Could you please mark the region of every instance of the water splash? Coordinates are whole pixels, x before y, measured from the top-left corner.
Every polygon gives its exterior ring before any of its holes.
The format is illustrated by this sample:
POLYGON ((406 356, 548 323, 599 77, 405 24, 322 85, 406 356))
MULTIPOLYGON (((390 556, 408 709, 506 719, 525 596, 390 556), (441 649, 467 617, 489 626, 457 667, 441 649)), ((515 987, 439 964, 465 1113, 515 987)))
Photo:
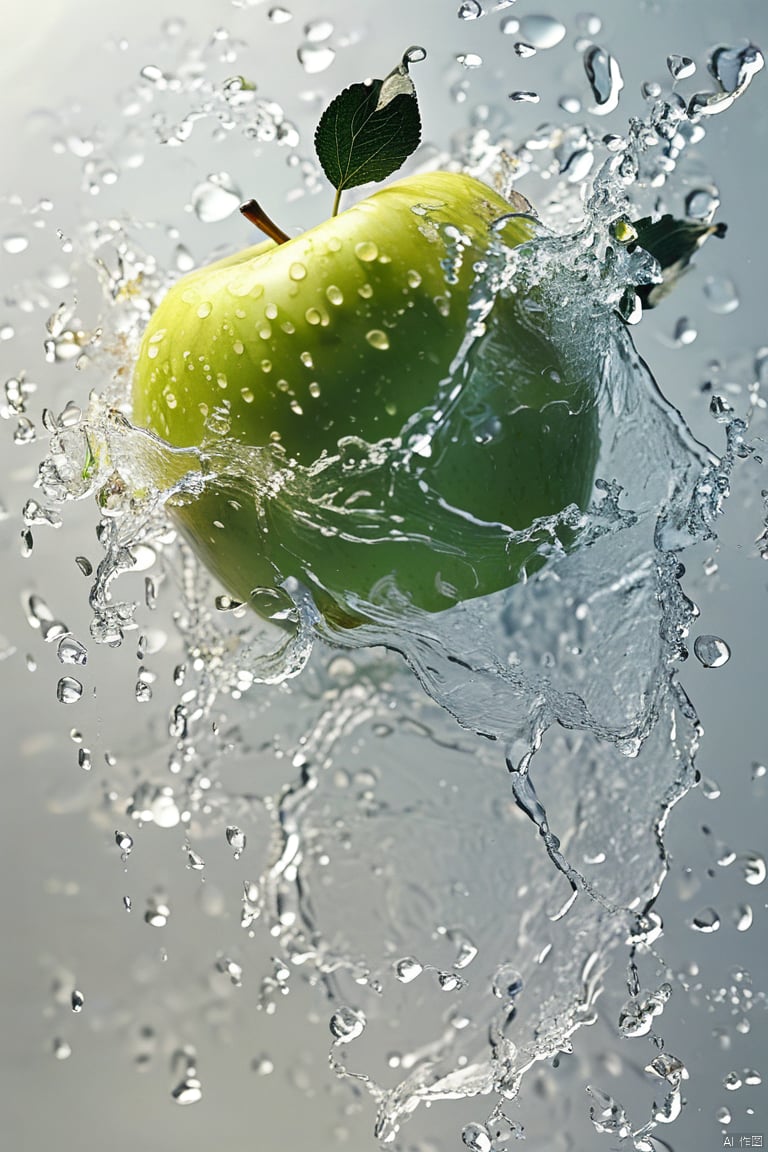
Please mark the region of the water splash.
MULTIPOLYGON (((377 1136, 388 1143, 420 1102, 492 1093, 509 1100, 534 1062, 555 1055, 592 1016, 609 955, 628 938, 650 941, 653 927, 637 911, 652 904, 666 872, 662 833, 670 806, 692 785, 699 723, 675 676, 695 613, 681 589, 680 557, 691 544, 713 537, 730 475, 744 442, 746 424, 724 410, 727 446, 719 460, 697 444, 659 392, 622 323, 627 286, 658 278, 652 262, 614 242, 607 225, 668 179, 704 117, 740 95, 759 68, 757 51, 717 50, 710 69, 722 92, 685 103, 658 91, 646 122, 603 143, 588 123, 564 135, 543 133, 518 148, 520 168, 553 174, 565 202, 591 178, 587 213, 566 237, 543 230, 529 252, 513 258, 499 246, 494 267, 478 278, 478 300, 502 291, 513 276, 541 291, 547 338, 596 385, 602 435, 596 495, 586 515, 563 510, 534 542, 547 565, 508 591, 432 616, 411 608, 394 580, 378 599, 356 604, 366 622, 351 631, 321 616, 309 588, 293 583, 261 593, 280 632, 246 618, 232 601, 216 603, 203 574, 165 517, 170 495, 194 499, 226 473, 240 497, 266 492, 278 511, 302 499, 314 510, 301 532, 338 532, 339 509, 330 497, 362 482, 401 483, 403 504, 416 515, 424 494, 391 445, 352 444, 321 468, 287 469, 277 452, 244 449, 228 440, 226 420, 213 416, 201 451, 176 453, 126 419, 124 363, 166 279, 126 227, 108 224, 82 242, 112 308, 107 332, 78 324, 74 305, 54 314, 49 329, 51 362, 62 364, 85 355, 105 383, 88 410, 40 422, 50 439, 40 481, 50 504, 97 496, 101 555, 91 593, 93 647, 117 646, 153 612, 159 586, 172 579, 179 595, 176 622, 186 648, 168 718, 170 786, 155 779, 127 780, 111 802, 140 826, 222 828, 236 862, 264 847, 257 880, 244 883, 241 925, 249 933, 263 925, 287 964, 322 985, 338 1006, 330 1017, 333 1069, 365 1086, 378 1107, 377 1136), (278 685, 295 712, 279 748, 280 783, 260 796, 232 794, 221 770, 222 759, 264 744, 258 707, 244 713, 235 737, 220 715, 260 684, 278 685), (452 1011, 420 1009, 423 1038, 403 1045, 392 1086, 352 1070, 358 1042, 382 1029, 379 998, 398 1019, 416 1011, 412 998, 429 979, 453 1002, 452 1011), (113 600, 113 586, 142 570, 141 548, 155 558, 144 599, 113 600), (176 462, 174 491, 159 493, 149 482, 157 455, 176 462), (412 876, 412 831, 418 820, 422 871, 412 876), (579 545, 566 555, 557 535, 563 526, 578 533, 579 545), (387 765, 380 773, 347 771, 362 760, 387 765), (423 768, 439 757, 441 788, 423 768), (470 771, 475 792, 470 803, 463 786, 470 771), (361 876, 360 859, 376 865, 361 876)), ((208 108, 153 122, 165 144, 180 146, 203 114, 267 140, 293 140, 281 110, 256 98, 247 83, 228 81, 208 108)), ((24 610, 65 663, 86 664, 86 649, 33 593, 24 610)), ((622 81, 617 62, 593 46, 584 62, 600 114, 616 106, 622 81)), ((226 218, 238 192, 222 172, 191 192, 195 214, 202 224, 226 218)), ((457 160, 504 181, 501 153, 484 130, 457 146, 457 160)), ((665 1003, 665 989, 634 995, 622 1019, 628 1035, 646 1034, 665 1003)), ((670 1087, 652 1122, 664 1123, 677 1113, 683 1066, 665 1053, 648 1070, 670 1087)), ((595 1128, 623 1138, 633 1131, 620 1104, 593 1086, 595 1128)), ((194 1056, 174 1064, 173 1100, 186 1105, 202 1098, 194 1056)), ((330 65, 329 32, 305 29, 302 63, 310 74, 330 65)), ((159 96, 187 91, 186 73, 146 67, 141 81, 159 96)), ((470 332, 456 373, 478 376, 489 341, 483 330, 470 332)), ((146 925, 163 930, 171 915, 170 898, 156 892, 144 902, 146 925)), ((273 1011, 286 986, 282 959, 261 985, 264 1011, 273 1011)), ((494 1116, 462 1129, 467 1148, 491 1148, 494 1116)), ((725 641, 702 635, 693 651, 715 668, 725 641)), ((20 377, 8 394, 21 421, 32 394, 20 377)), ((223 953, 217 970, 238 987, 243 967, 223 953)), ((80 700, 81 682, 64 676, 58 690, 62 703, 80 700)), ((691 214, 704 219, 716 206, 706 192, 690 202, 691 214)), ((136 686, 151 707, 151 670, 141 665, 136 686)), ((713 931, 717 912, 706 908, 693 919, 698 931, 713 931)), ((742 861, 747 883, 760 884, 760 858, 742 861)), ((184 859, 194 872, 202 872, 203 857, 186 844, 184 859)), ((27 512, 36 524, 60 513, 39 504, 27 512)), ((114 834, 125 864, 135 837, 114 834)), ((96 148, 73 142, 70 150, 91 163, 96 148)), ((22 443, 34 440, 32 423, 16 429, 22 443)), ((507 548, 514 539, 506 530, 491 541, 507 548)))

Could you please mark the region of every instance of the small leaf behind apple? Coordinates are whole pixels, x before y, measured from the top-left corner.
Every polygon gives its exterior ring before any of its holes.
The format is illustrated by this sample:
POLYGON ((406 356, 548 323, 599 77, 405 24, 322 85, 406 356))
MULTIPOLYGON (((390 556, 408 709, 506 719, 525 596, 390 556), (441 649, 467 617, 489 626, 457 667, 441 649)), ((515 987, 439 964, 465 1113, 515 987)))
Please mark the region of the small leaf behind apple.
POLYGON ((398 169, 417 147, 421 138, 421 123, 415 88, 408 71, 409 64, 424 58, 426 52, 419 48, 409 48, 399 65, 383 80, 375 80, 352 85, 333 100, 322 116, 315 134, 315 146, 319 161, 326 175, 337 191, 334 215, 342 190, 373 181, 381 181, 398 169))

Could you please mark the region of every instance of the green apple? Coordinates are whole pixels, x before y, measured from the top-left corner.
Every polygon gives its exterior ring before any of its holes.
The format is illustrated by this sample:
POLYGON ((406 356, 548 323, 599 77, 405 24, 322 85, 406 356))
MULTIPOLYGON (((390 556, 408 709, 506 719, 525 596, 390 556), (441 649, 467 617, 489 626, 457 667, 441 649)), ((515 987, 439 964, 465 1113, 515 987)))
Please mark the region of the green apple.
MULTIPOLYGON (((467 341, 478 275, 498 234, 509 249, 532 239, 532 222, 487 186, 463 174, 439 172, 402 179, 294 239, 279 244, 270 240, 194 272, 174 285, 154 312, 142 342, 132 386, 133 421, 176 447, 201 449, 213 476, 198 496, 171 497, 166 506, 193 548, 230 594, 268 616, 288 576, 310 587, 321 610, 337 622, 355 624, 387 589, 404 603, 432 612, 509 586, 541 565, 551 530, 534 522, 590 500, 599 446, 596 382, 551 341, 545 315, 520 292, 499 293, 474 341, 467 341), (491 225, 509 216, 500 233, 491 225)), ((157 487, 169 487, 169 475, 156 475, 157 487)))

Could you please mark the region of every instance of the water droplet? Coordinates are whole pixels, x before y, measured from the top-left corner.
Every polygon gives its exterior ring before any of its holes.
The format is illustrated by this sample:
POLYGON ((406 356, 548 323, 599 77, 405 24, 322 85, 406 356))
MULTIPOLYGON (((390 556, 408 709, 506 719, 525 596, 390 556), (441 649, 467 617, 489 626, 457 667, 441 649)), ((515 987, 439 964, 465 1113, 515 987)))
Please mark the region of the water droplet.
POLYGON ((405 984, 409 983, 418 977, 423 971, 423 965, 417 960, 411 957, 406 957, 397 961, 394 966, 395 973, 398 980, 405 984))
POLYGON ((71 998, 71 1005, 73 1013, 80 1013, 85 1005, 85 998, 83 994, 80 990, 75 989, 72 993, 71 998))
POLYGON ((525 15, 520 21, 519 33, 523 41, 535 49, 546 50, 553 48, 563 40, 566 34, 566 27, 559 20, 547 15, 525 15))
POLYGON ((269 20, 276 24, 283 24, 293 20, 293 15, 288 9, 281 7, 274 7, 269 10, 268 15, 269 20))
POLYGON ((297 54, 299 61, 307 74, 318 74, 326 70, 333 63, 336 54, 334 49, 326 45, 319 45, 308 43, 299 47, 297 54))
POLYGON ((704 293, 707 304, 710 310, 715 313, 724 315, 735 311, 739 305, 739 296, 735 285, 729 277, 709 275, 704 282, 704 293))
POLYGON ((307 274, 306 266, 300 262, 295 262, 290 265, 289 274, 290 279, 296 282, 303 280, 307 274))
POLYGON ((519 20, 513 17, 507 17, 502 20, 500 27, 501 32, 505 35, 515 35, 519 32, 520 24, 519 20))
POLYGON ((387 350, 390 346, 389 340, 387 334, 383 331, 378 329, 374 329, 366 332, 366 340, 372 347, 378 350, 387 350))
POLYGON ((243 970, 241 965, 234 960, 228 957, 220 957, 215 964, 218 971, 228 976, 233 986, 238 987, 242 987, 242 978, 243 970))
POLYGON ((2 246, 5 252, 9 254, 19 254, 27 249, 29 244, 28 238, 21 234, 9 234, 2 239, 2 246))
POLYGON ((216 223, 228 218, 238 209, 243 198, 241 192, 226 172, 218 172, 210 175, 192 190, 192 206, 196 216, 202 223, 216 223))
POLYGON ((759 886, 765 881, 767 872, 765 859, 758 852, 749 852, 740 858, 742 865, 744 878, 747 883, 752 886, 759 886))
POLYGON ((442 991, 452 992, 463 986, 464 982, 453 972, 445 971, 440 971, 437 973, 438 983, 442 991))
POLYGON ((730 1071, 723 1079, 723 1086, 730 1091, 735 1091, 741 1088, 742 1084, 742 1078, 734 1071, 730 1071))
POLYGON ((584 67, 597 105, 590 110, 593 114, 606 115, 617 107, 624 83, 618 61, 602 48, 594 45, 587 48, 584 57, 584 67))
POLYGON ((696 66, 693 60, 686 56, 671 54, 667 56, 667 66, 670 73, 675 81, 686 79, 694 75, 696 71, 696 66))
POLYGON ((586 36, 595 36, 602 30, 602 22, 599 16, 588 12, 579 14, 576 21, 576 25, 579 32, 586 36))
POLYGON ((470 21, 480 18, 483 14, 483 10, 479 0, 465 0, 459 7, 457 15, 460 20, 470 21))
POLYGON ((194 257, 184 245, 178 244, 174 252, 174 263, 177 270, 184 273, 194 270, 195 265, 194 257))
POLYGON ((536 55, 537 50, 532 45, 519 41, 513 46, 515 52, 521 59, 530 58, 536 55))
POLYGON ((193 1104, 199 1102, 202 1098, 202 1085, 200 1080, 194 1076, 187 1076, 174 1088, 171 1094, 173 1100, 180 1105, 184 1106, 193 1104))
POLYGON ((83 747, 78 750, 78 766, 85 771, 90 771, 92 767, 92 757, 89 749, 83 747))
POLYGON ((514 102, 520 102, 537 103, 541 100, 539 94, 533 91, 526 91, 518 90, 510 93, 508 98, 514 102))
POLYGON ((355 254, 358 259, 366 263, 371 262, 377 259, 379 252, 377 245, 371 240, 358 242, 355 246, 355 254))
POLYGON ((252 1068, 258 1075, 263 1076, 271 1075, 274 1071, 274 1063, 270 1057, 264 1054, 254 1058, 251 1065, 252 1068))
POLYGON ((304 25, 304 34, 307 40, 312 43, 320 43, 330 38, 334 31, 334 27, 331 21, 327 19, 316 19, 304 25))
POLYGON ((731 655, 730 648, 724 640, 714 635, 699 635, 694 642, 694 653, 705 668, 719 668, 727 663, 731 655))
POLYGON ((717 1112, 715 1117, 718 1123, 722 1125, 729 1125, 732 1121, 732 1115, 730 1111, 727 1107, 721 1107, 717 1112))
POLYGON ((56 1059, 62 1061, 68 1059, 72 1054, 72 1048, 68 1042, 57 1037, 52 1043, 53 1053, 56 1059))
POLYGON ((713 907, 709 907, 702 910, 695 915, 692 921, 692 927, 699 932, 710 934, 719 930, 720 926, 720 916, 713 907))
POLYGON ((340 306, 343 302, 344 298, 341 289, 332 284, 327 287, 326 291, 326 295, 330 303, 336 306, 340 306))
POLYGON ((762 1076, 758 1071, 750 1069, 745 1069, 743 1074, 744 1080, 744 1084, 748 1086, 758 1086, 762 1084, 762 1076))
POLYGON ((734 911, 734 921, 737 931, 742 932, 748 931, 752 925, 753 921, 753 912, 750 904, 739 904, 734 911))
POLYGON ((494 995, 504 1001, 514 1000, 522 991, 524 982, 521 973, 511 964, 503 964, 496 971, 493 978, 492 990, 494 995))
POLYGON ((233 850, 235 860, 239 858, 246 847, 247 839, 246 835, 238 826, 232 825, 226 828, 226 841, 233 850))
POLYGON ((569 114, 574 115, 578 114, 581 110, 581 102, 576 96, 562 96, 558 102, 560 108, 569 114))
POLYGON ((348 1043, 358 1038, 364 1031, 366 1024, 366 1019, 363 1013, 348 1006, 342 1006, 330 1017, 329 1028, 337 1043, 348 1043))
POLYGON ((210 316, 213 307, 210 301, 202 301, 197 309, 197 315, 199 319, 204 319, 210 316))
POLYGON ((60 703, 69 704, 73 704, 81 699, 83 691, 83 686, 77 679, 70 677, 62 677, 58 682, 56 691, 57 699, 60 703))
POLYGON ((673 340, 675 344, 682 347, 692 344, 698 335, 697 330, 688 317, 680 317, 676 323, 673 333, 673 340))
POLYGON ((87 650, 84 645, 68 634, 60 639, 57 649, 58 658, 62 663, 83 666, 87 663, 87 650))
POLYGON ((121 852, 123 861, 126 861, 134 846, 134 839, 130 834, 121 832, 117 829, 114 834, 115 841, 121 852))
POLYGON ((475 69, 482 66, 483 60, 479 54, 475 53, 461 53, 456 56, 456 62, 466 69, 475 69))
POLYGON ((478 1123, 469 1123, 462 1130, 461 1137, 464 1144, 471 1152, 491 1152, 492 1142, 490 1134, 486 1126, 478 1123))
POLYGON ((160 928, 166 926, 171 914, 169 906, 161 899, 152 897, 149 901, 144 917, 145 922, 150 926, 160 928))
POLYGON ((741 94, 749 85, 753 77, 764 67, 764 59, 761 52, 755 45, 750 44, 742 49, 719 47, 712 52, 710 59, 710 71, 724 92, 730 94, 741 94))

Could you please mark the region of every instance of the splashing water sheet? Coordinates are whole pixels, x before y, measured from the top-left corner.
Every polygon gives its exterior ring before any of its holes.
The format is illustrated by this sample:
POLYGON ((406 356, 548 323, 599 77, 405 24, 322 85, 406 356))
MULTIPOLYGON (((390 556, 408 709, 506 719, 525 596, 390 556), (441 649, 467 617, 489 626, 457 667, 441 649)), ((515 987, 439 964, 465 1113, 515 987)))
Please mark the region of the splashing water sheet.
MULTIPOLYGON (((753 4, 594 6, 594 10, 481 0, 427 6, 236 2, 175 13, 138 3, 131 13, 54 13, 45 37, 17 26, 12 109, 1 112, 6 154, 0 240, 3 469, 0 477, 4 586, 0 649, 6 747, 3 803, 4 1001, 3 1108, 15 1147, 208 1149, 255 1138, 261 1147, 501 1150, 525 1137, 531 1149, 722 1147, 724 1134, 768 1136, 764 1103, 765 899, 764 561, 768 556, 762 200, 766 15, 753 4), (473 285, 473 318, 436 413, 418 413, 408 444, 351 442, 320 467, 287 467, 278 454, 232 441, 224 407, 211 415, 201 449, 181 453, 131 424, 130 377, 142 330, 168 286, 186 271, 252 242, 237 205, 254 195, 294 233, 327 217, 333 197, 311 152, 313 124, 335 93, 402 56, 401 37, 428 50, 417 77, 425 136, 406 172, 455 165, 537 206, 533 242, 510 252, 499 235, 473 285), (506 373, 526 370, 526 348, 500 354, 488 309, 498 296, 517 303, 533 340, 548 340, 567 379, 588 380, 599 442, 591 503, 540 523, 531 546, 544 562, 513 587, 431 614, 410 606, 395 578, 351 606, 365 622, 347 629, 318 613, 311 589, 292 581, 262 594, 279 629, 232 600, 197 562, 166 512, 173 495, 195 500, 220 476, 238 501, 266 500, 297 551, 342 531, 370 548, 392 492, 417 528, 429 511, 411 450, 457 434, 492 440, 506 373), (665 212, 699 223, 729 222, 727 241, 710 241, 669 292, 623 222, 665 212), (152 487, 157 460, 174 461, 174 493, 152 487), (370 501, 351 521, 345 509, 362 485, 370 501)), ((481 551, 517 547, 519 533, 447 515, 430 546, 449 555, 469 531, 481 551)))

